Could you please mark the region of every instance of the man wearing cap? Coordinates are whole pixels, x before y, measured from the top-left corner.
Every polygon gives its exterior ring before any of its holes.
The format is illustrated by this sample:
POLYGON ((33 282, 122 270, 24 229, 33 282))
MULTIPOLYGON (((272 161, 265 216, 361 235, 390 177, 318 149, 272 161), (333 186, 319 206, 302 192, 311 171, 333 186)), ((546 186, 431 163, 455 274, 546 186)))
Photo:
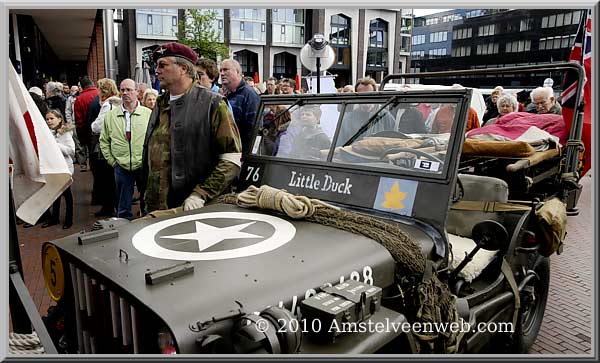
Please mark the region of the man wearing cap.
POLYGON ((142 162, 143 174, 142 180, 147 182, 141 189, 147 212, 175 208, 181 206, 186 210, 199 208, 228 189, 240 170, 241 144, 239 133, 225 99, 205 88, 197 85, 195 81, 197 56, 193 50, 184 45, 173 42, 162 45, 155 50, 156 76, 165 92, 158 97, 155 107, 150 117, 145 139, 142 162))
POLYGON ((240 64, 236 60, 230 59, 226 59, 221 64, 220 74, 225 96, 232 106, 234 118, 239 129, 244 152, 248 150, 250 139, 251 138, 257 110, 259 105, 260 97, 253 88, 244 81, 240 64))

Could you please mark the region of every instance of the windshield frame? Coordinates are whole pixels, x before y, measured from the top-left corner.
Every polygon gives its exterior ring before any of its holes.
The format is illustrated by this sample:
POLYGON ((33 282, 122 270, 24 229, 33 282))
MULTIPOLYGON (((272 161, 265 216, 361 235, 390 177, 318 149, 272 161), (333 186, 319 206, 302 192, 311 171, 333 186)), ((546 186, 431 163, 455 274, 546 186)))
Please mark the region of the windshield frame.
POLYGON ((361 93, 320 94, 309 94, 284 96, 280 95, 261 96, 261 101, 250 144, 253 145, 244 156, 244 160, 256 162, 261 162, 307 166, 307 167, 328 168, 382 176, 404 177, 411 179, 449 181, 450 171, 456 169, 461 151, 456 149, 461 148, 464 141, 464 132, 471 94, 471 89, 452 89, 450 90, 418 90, 384 91, 361 93), (414 170, 408 170, 341 163, 332 161, 341 127, 341 123, 348 104, 363 104, 376 103, 380 105, 390 104, 389 100, 395 103, 415 103, 420 102, 443 103, 452 103, 456 104, 455 117, 448 142, 447 154, 442 172, 437 174, 414 170), (290 106, 294 104, 304 106, 312 104, 335 104, 341 106, 340 113, 327 158, 323 160, 310 160, 261 155, 255 153, 257 138, 262 132, 262 117, 265 107, 276 105, 290 106))

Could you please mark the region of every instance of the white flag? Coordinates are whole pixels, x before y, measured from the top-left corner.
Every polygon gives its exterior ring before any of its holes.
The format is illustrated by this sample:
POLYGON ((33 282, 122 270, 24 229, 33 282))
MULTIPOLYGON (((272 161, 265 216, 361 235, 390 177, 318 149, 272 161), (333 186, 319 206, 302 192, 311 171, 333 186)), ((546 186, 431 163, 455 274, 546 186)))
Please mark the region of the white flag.
POLYGON ((72 182, 71 174, 56 141, 39 110, 11 64, 9 72, 9 151, 10 175, 17 217, 30 224, 35 224, 40 217, 72 182))

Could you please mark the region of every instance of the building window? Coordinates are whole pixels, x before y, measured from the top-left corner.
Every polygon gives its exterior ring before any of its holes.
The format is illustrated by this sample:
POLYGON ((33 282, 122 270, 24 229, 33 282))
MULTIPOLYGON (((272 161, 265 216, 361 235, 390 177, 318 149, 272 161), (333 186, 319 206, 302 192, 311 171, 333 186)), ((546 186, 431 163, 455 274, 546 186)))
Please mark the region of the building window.
POLYGON ((234 54, 233 58, 239 62, 242 72, 244 76, 249 76, 253 77, 254 73, 258 71, 258 54, 247 50, 243 50, 235 53, 234 54))
POLYGON ((571 24, 578 24, 580 22, 582 15, 580 10, 578 10, 573 12, 572 20, 571 24))
POLYGON ((539 39, 539 43, 538 50, 549 50, 554 49, 567 48, 571 47, 574 43, 576 35, 572 33, 572 35, 561 36, 541 38, 539 39))
POLYGON ((453 39, 463 39, 470 38, 472 35, 472 28, 465 28, 461 29, 457 29, 453 31, 453 39))
POLYGON ((483 44, 477 45, 476 54, 479 55, 497 54, 498 52, 498 47, 499 49, 498 43, 490 43, 486 44, 483 44))
POLYGON ((450 22, 460 20, 462 20, 462 16, 459 14, 450 14, 452 15, 447 15, 442 17, 442 23, 450 22))
POLYGON ((520 26, 519 31, 529 31, 533 29, 533 19, 529 18, 525 19, 522 19, 520 22, 520 26))
POLYGON ((348 45, 350 44, 350 19, 342 15, 333 15, 331 18, 331 29, 330 38, 331 44, 348 45))
POLYGON ((369 47, 367 53, 367 70, 378 71, 387 68, 388 54, 388 23, 380 18, 370 21, 369 34, 370 34, 369 43, 369 47))
POLYGON ((478 36, 490 36, 495 34, 495 28, 496 28, 495 24, 490 24, 488 25, 480 26, 478 29, 478 36))
POLYGON ((433 43, 447 41, 447 38, 448 32, 436 32, 430 34, 430 43, 433 43))
POLYGON ((556 27, 560 27, 564 25, 564 14, 561 13, 556 15, 556 27))
POLYGON ((368 67, 372 67, 387 68, 388 52, 380 49, 373 51, 369 51, 367 55, 367 65, 368 67))
POLYGON ((401 46, 400 50, 404 52, 408 52, 410 49, 410 37, 406 36, 401 36, 401 46))
POLYGON ((421 50, 422 51, 413 51, 411 52, 411 56, 414 58, 423 58, 425 55, 425 51, 421 50))
POLYGON ((506 53, 510 53, 521 52, 529 51, 531 46, 531 41, 529 40, 518 40, 506 43, 505 50, 506 53))
POLYGON ((472 10, 474 11, 469 11, 465 13, 465 17, 468 18, 476 17, 480 16, 485 15, 485 12, 482 10, 472 10))
POLYGON ((279 43, 299 45, 304 44, 304 9, 272 9, 273 35, 273 43, 279 43))
POLYGON ((380 48, 387 48, 387 23, 381 19, 377 19, 370 22, 370 30, 369 47, 380 48))
POLYGON ((439 48, 435 49, 430 49, 428 52, 428 54, 430 58, 437 57, 445 56, 447 53, 447 49, 445 48, 439 48))
POLYGON ((417 45, 426 43, 425 42, 425 35, 423 34, 421 35, 414 35, 412 38, 412 45, 417 45))
POLYGON ((401 33, 404 34, 411 34, 412 24, 412 19, 410 18, 404 18, 403 16, 401 24, 401 33))
POLYGON ((558 27, 565 26, 573 24, 578 24, 580 20, 581 14, 581 10, 570 12, 557 14, 543 17, 541 27, 544 28, 558 27))
POLYGON ((276 23, 299 24, 304 24, 304 9, 287 9, 282 8, 278 9, 272 9, 272 21, 276 23))
POLYGON ((459 57, 470 56, 471 54, 471 47, 469 46, 464 46, 460 47, 452 49, 452 56, 455 57, 459 57))
POLYGON ((435 18, 427 18, 425 22, 425 25, 433 25, 438 24, 440 19, 437 17, 433 17, 435 18))
POLYGON ((230 9, 231 19, 231 41, 243 41, 264 42, 266 33, 261 31, 262 29, 262 24, 266 24, 266 9, 230 9))
POLYGON ((172 40, 176 39, 178 22, 177 9, 136 9, 136 36, 140 38, 172 40))

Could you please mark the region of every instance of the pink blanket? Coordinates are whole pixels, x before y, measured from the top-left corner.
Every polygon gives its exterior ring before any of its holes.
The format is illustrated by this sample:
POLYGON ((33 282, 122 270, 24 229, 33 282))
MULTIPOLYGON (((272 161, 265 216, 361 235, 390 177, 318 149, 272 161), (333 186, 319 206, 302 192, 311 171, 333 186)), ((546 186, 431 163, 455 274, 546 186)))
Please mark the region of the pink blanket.
POLYGON ((514 112, 497 119, 496 123, 471 130, 467 133, 467 137, 478 135, 487 134, 499 135, 514 140, 527 131, 530 127, 534 126, 549 133, 559 138, 561 144, 565 146, 568 136, 568 132, 562 116, 554 114, 535 114, 524 112, 514 112))

